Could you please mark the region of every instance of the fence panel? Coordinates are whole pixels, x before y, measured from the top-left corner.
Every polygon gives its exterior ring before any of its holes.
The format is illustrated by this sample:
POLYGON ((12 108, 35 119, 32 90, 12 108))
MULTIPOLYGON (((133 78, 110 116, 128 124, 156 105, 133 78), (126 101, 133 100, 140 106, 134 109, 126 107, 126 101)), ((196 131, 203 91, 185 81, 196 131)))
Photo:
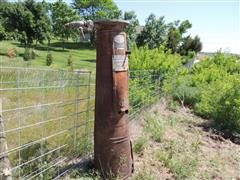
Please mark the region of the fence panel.
MULTIPOLYGON (((12 166, 13 179, 56 179, 68 172, 71 168, 75 161, 78 162, 82 159, 91 157, 93 148, 93 132, 95 88, 95 75, 88 71, 80 71, 72 72, 61 70, 41 69, 18 67, 10 67, 0 66, 0 97, 3 103, 3 119, 5 127, 4 133, 6 136, 8 144, 8 152, 0 152, 0 160, 3 155, 8 153, 12 166)), ((160 74, 155 71, 142 71, 131 71, 129 74, 129 82, 130 88, 129 92, 130 108, 130 119, 134 119, 139 112, 144 108, 150 105, 157 100, 160 94, 161 86, 161 81, 160 74)), ((2 175, 0 171, 0 180, 2 175)))
POLYGON ((70 163, 69 161, 77 157, 89 157, 92 153, 92 146, 94 99, 94 87, 91 72, 85 71, 71 72, 59 70, 49 70, 15 67, 0 67, 0 97, 3 102, 3 117, 5 128, 4 134, 6 135, 8 146, 8 152, 0 152, 0 157, 7 153, 12 163, 12 173, 14 179, 51 179, 59 176, 64 173, 64 169, 70 163))

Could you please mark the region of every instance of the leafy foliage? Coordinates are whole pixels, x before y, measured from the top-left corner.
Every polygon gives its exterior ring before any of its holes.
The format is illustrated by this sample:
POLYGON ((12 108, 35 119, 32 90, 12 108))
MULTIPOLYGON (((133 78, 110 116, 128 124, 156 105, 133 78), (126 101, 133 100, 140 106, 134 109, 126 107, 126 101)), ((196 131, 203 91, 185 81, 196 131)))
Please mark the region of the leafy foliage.
MULTIPOLYGON (((100 0, 102 1, 96 0, 87 1, 85 0, 74 0, 73 3, 73 7, 78 10, 81 16, 82 17, 86 20, 91 20, 110 19, 119 19, 121 15, 121 11, 118 8, 116 4, 113 0, 100 0)), ((90 32, 90 36, 91 44, 94 44, 95 40, 95 34, 94 32, 90 32)))
POLYGON ((47 15, 47 8, 45 3, 43 2, 37 2, 33 0, 24 0, 26 1, 22 2, 9 3, 2 13, 2 16, 5 20, 5 27, 7 31, 14 32, 17 34, 17 39, 22 43, 26 45, 29 45, 33 43, 33 40, 37 40, 37 41, 41 42, 45 39, 51 38, 49 33, 51 29, 51 25, 49 17, 47 15))
POLYGON ((168 73, 172 71, 176 71, 176 69, 182 66, 182 58, 180 55, 176 54, 171 54, 169 51, 165 52, 165 48, 162 46, 158 47, 160 48, 150 49, 146 46, 138 48, 135 44, 132 47, 132 51, 130 59, 130 68, 133 70, 157 70, 163 76, 168 73))
POLYGON ((124 13, 124 20, 125 20, 129 21, 129 25, 126 27, 125 32, 127 33, 128 37, 131 41, 134 41, 136 38, 137 29, 136 29, 138 25, 139 27, 139 22, 136 15, 134 11, 128 11, 124 13))
POLYGON ((74 8, 78 9, 81 15, 84 19, 96 20, 101 19, 110 19, 119 18, 121 14, 121 12, 118 8, 114 1, 110 0, 100 0, 102 1, 94 0, 88 1, 78 0, 74 0, 73 3, 74 8))
POLYGON ((167 50, 171 50, 172 53, 178 53, 184 56, 187 56, 189 52, 200 52, 202 48, 202 44, 199 37, 197 36, 196 35, 193 39, 190 35, 186 37, 184 36, 188 29, 192 28, 192 24, 187 20, 185 20, 181 22, 178 20, 168 24, 165 23, 164 17, 160 17, 158 20, 154 14, 150 14, 146 21, 146 24, 142 32, 137 37, 136 41, 138 46, 143 46, 148 45, 148 47, 152 49, 154 48, 158 48, 162 45, 164 45, 166 49, 167 50))
POLYGON ((239 74, 240 70, 240 63, 239 65, 240 58, 237 56, 219 53, 211 58, 204 59, 198 64, 189 69, 179 69, 177 73, 173 73, 172 75, 167 78, 164 84, 164 91, 168 94, 172 95, 176 99, 182 103, 182 105, 187 105, 193 108, 196 113, 206 118, 210 118, 214 120, 216 126, 221 129, 227 129, 233 131, 240 132, 240 84, 240 78, 239 74))
POLYGON ((158 48, 164 42, 166 34, 167 28, 166 23, 165 25, 164 17, 160 17, 158 20, 154 14, 150 14, 146 21, 146 23, 142 32, 138 36, 136 40, 138 46, 141 46, 148 45, 150 49, 154 48, 158 48))
POLYGON ((80 17, 77 12, 77 11, 68 6, 63 0, 59 0, 57 1, 51 5, 52 14, 51 15, 53 26, 53 32, 56 37, 61 37, 63 41, 64 38, 69 38, 71 34, 78 33, 77 31, 69 28, 64 28, 64 26, 65 24, 75 20, 79 20, 80 18, 80 17))

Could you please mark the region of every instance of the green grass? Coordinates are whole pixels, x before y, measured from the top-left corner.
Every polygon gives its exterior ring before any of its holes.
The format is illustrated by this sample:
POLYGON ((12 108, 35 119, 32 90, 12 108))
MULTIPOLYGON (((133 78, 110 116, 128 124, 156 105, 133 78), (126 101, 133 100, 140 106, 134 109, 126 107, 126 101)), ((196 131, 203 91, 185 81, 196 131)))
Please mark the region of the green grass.
POLYGON ((151 116, 147 118, 147 122, 146 131, 147 132, 149 133, 151 138, 156 142, 160 143, 162 139, 164 131, 163 133, 163 126, 160 121, 161 121, 160 116, 160 115, 157 116, 151 116))
POLYGON ((190 154, 191 150, 188 149, 190 148, 186 146, 186 144, 179 140, 173 140, 169 142, 165 142, 162 149, 158 151, 157 155, 157 159, 162 162, 167 167, 168 167, 173 174, 176 179, 182 179, 189 178, 196 172, 197 166, 197 158, 190 154))
MULTIPOLYGON (((67 61, 70 55, 72 55, 72 57, 74 69, 84 69, 93 70, 95 69, 95 65, 96 53, 95 48, 94 48, 87 44, 82 43, 68 42, 63 43, 58 41, 53 41, 50 45, 50 51, 52 52, 53 58, 53 64, 49 68, 66 69, 68 68, 67 63, 67 61), (65 46, 64 50, 62 49, 63 45, 65 46)), ((0 59, 11 62, 11 60, 7 56, 8 51, 14 47, 17 51, 17 57, 21 60, 23 59, 24 49, 24 47, 17 42, 15 41, 1 41, 0 44, 0 59)), ((34 49, 37 58, 31 61, 31 66, 38 67, 47 67, 46 64, 47 49, 47 44, 38 44, 34 49)))
POLYGON ((145 148, 147 144, 148 139, 144 135, 140 137, 136 140, 136 141, 133 148, 134 152, 138 154, 142 152, 145 148))
POLYGON ((133 180, 155 180, 156 179, 153 175, 149 170, 144 168, 141 172, 139 172, 133 176, 133 180))

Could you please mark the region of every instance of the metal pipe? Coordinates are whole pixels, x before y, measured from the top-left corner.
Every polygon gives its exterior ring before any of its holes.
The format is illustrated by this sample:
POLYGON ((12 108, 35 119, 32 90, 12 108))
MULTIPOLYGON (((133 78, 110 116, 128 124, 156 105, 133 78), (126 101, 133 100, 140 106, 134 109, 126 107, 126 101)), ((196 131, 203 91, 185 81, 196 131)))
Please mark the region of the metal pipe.
POLYGON ((94 24, 97 31, 97 50, 96 85, 95 117, 94 136, 94 158, 95 166, 102 174, 105 179, 109 178, 118 177, 125 179, 129 179, 133 171, 133 164, 131 146, 129 135, 128 122, 128 66, 127 45, 126 35, 122 30, 129 24, 125 21, 117 20, 106 20, 102 21, 98 21, 94 24))

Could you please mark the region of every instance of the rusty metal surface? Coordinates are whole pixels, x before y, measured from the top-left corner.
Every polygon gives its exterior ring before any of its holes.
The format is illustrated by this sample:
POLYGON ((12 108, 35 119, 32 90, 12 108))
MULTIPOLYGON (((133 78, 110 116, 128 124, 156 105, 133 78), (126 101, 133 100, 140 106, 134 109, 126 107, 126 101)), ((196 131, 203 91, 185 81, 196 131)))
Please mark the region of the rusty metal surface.
POLYGON ((128 125, 128 66, 124 60, 122 62, 121 57, 126 60, 126 34, 122 32, 124 27, 126 26, 126 22, 118 22, 105 21, 101 22, 97 22, 97 58, 96 81, 95 123, 94 138, 94 159, 96 168, 100 171, 105 178, 115 176, 120 177, 123 179, 128 179, 132 173, 132 159, 128 125), (114 57, 120 56, 120 61, 117 66, 113 66, 114 57))

